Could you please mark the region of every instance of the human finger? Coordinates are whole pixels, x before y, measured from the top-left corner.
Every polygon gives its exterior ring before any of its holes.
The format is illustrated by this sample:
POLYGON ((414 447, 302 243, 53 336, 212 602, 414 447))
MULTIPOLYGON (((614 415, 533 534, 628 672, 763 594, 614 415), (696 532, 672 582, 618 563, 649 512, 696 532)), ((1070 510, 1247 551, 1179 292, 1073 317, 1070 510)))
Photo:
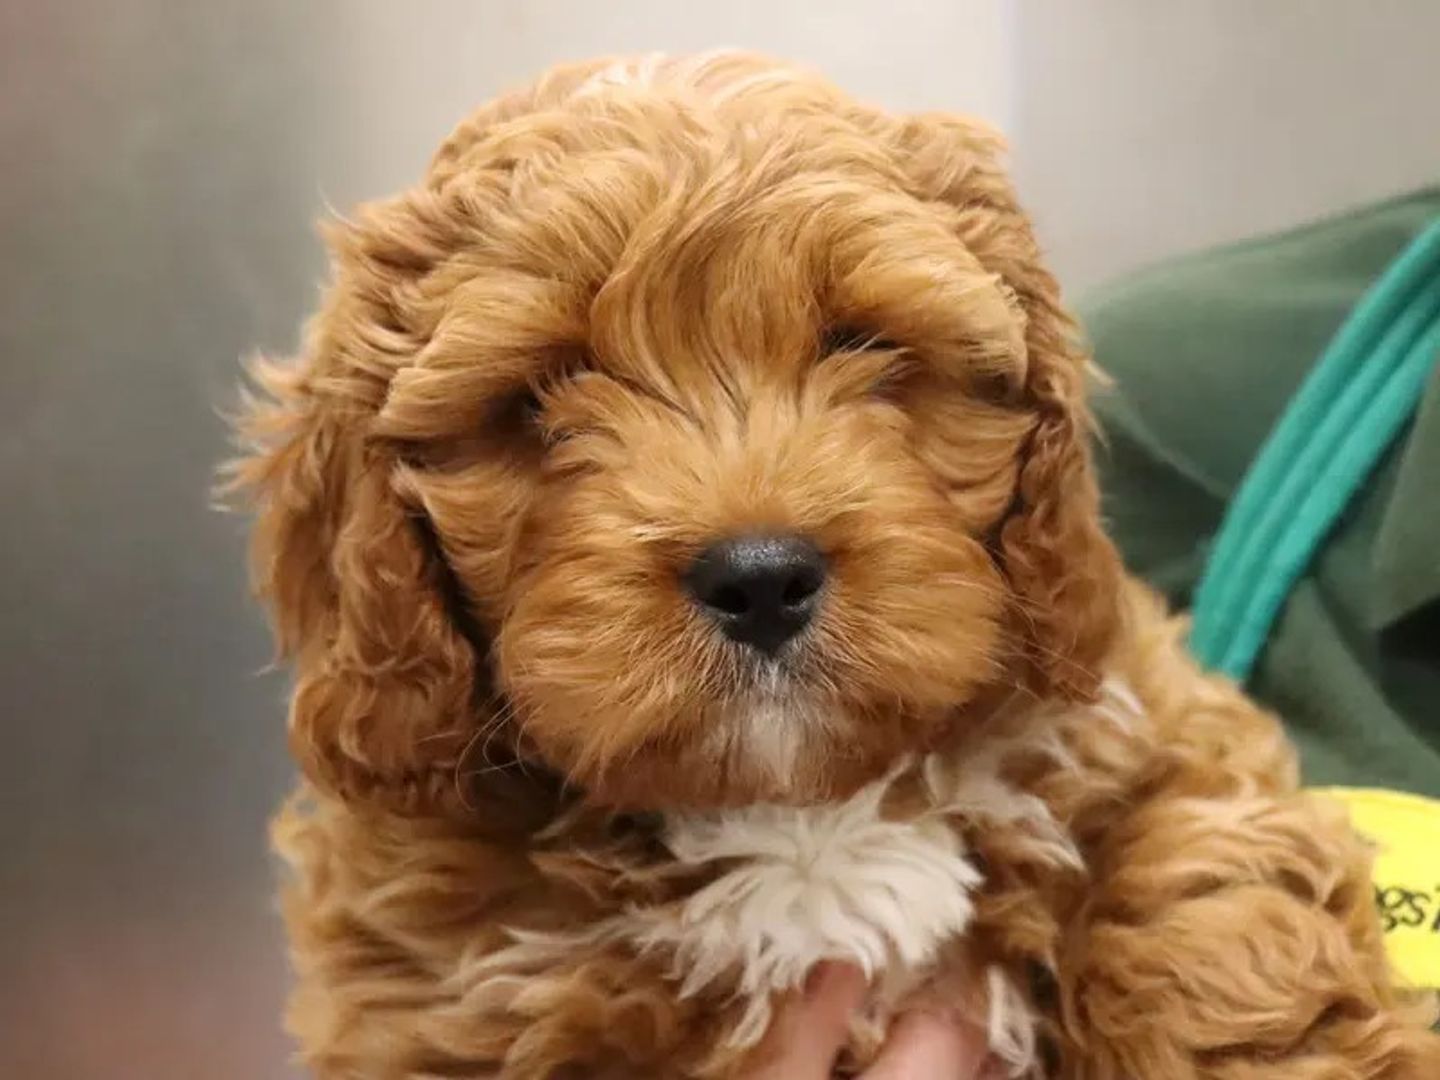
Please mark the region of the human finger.
POLYGON ((812 972, 802 995, 788 1002, 781 1008, 767 1041, 770 1051, 751 1080, 829 1080, 835 1058, 847 1039, 851 1017, 863 999, 866 983, 862 972, 851 964, 823 963, 812 972))
POLYGON ((991 1063, 985 1034, 981 1029, 957 1016, 928 1009, 919 1009, 899 1017, 877 1060, 863 1075, 863 1080, 989 1080, 991 1063))

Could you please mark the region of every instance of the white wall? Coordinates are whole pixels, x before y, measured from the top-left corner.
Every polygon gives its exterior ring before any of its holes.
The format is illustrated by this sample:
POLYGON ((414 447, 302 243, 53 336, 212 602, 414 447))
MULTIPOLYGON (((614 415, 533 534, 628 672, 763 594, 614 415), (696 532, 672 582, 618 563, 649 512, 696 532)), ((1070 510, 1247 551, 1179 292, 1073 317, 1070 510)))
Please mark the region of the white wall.
POLYGON ((1440 1, 1427 0, 1015 0, 1013 135, 1019 181, 1062 278, 1073 290, 1167 254, 1280 227, 1440 179, 1440 1))
POLYGON ((1005 38, 1009 0, 721 0, 693 4, 687 0, 480 0, 433 0, 404 4, 383 0, 350 2, 343 18, 331 19, 335 37, 322 45, 335 77, 329 88, 321 186, 336 206, 405 184, 416 176, 441 137, 476 104, 558 62, 614 53, 747 48, 813 64, 855 94, 899 110, 953 109, 972 113, 1004 127, 1010 123, 1009 51, 1005 38))

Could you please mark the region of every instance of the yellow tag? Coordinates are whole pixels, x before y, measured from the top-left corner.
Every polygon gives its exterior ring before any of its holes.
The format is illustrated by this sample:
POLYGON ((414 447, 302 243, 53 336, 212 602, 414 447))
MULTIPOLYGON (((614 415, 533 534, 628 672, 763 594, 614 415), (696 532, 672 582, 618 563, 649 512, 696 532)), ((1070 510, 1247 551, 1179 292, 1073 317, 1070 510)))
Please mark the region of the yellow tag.
POLYGON ((1328 788, 1321 791, 1347 805, 1354 828, 1377 847, 1374 865, 1375 897, 1382 921, 1388 953, 1395 969, 1412 986, 1440 989, 1440 802, 1416 795, 1378 789, 1328 788))

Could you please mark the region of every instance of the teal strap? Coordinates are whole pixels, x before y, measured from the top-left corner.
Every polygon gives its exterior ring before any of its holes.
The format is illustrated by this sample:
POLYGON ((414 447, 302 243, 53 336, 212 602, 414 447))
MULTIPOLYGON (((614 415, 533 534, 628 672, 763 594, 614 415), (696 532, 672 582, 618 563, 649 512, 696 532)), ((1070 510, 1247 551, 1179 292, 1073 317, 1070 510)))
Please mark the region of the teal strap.
POLYGON ((1440 350, 1440 224, 1439 220, 1419 235, 1365 294, 1296 393, 1252 463, 1226 513, 1195 596, 1191 648, 1203 663, 1243 681, 1248 677, 1284 601, 1328 532, 1415 410, 1440 350))

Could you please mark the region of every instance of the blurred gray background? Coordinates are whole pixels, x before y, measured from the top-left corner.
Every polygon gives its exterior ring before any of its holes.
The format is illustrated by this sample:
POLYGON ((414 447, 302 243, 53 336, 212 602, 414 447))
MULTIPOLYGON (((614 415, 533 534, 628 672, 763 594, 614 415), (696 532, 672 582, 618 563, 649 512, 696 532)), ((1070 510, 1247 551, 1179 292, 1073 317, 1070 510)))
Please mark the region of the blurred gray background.
POLYGON ((1087 0, 844 0, 595 3, 590 0, 233 0, 201 4, 169 0, 5 0, 0 7, 0 770, 0 1076, 54 1080, 253 1080, 291 1075, 278 1018, 287 978, 264 835, 266 815, 291 781, 283 750, 283 676, 259 674, 270 655, 266 631, 245 593, 242 523, 208 511, 206 489, 226 441, 216 410, 230 402, 242 353, 289 349, 325 269, 311 223, 321 213, 411 182, 436 142, 472 105, 554 61, 602 52, 747 46, 815 62, 856 93, 900 109, 949 108, 983 115, 1011 131, 1017 174, 1060 274, 1075 290, 1162 255, 1284 225, 1440 177, 1439 5, 1430 0, 1087 0))

